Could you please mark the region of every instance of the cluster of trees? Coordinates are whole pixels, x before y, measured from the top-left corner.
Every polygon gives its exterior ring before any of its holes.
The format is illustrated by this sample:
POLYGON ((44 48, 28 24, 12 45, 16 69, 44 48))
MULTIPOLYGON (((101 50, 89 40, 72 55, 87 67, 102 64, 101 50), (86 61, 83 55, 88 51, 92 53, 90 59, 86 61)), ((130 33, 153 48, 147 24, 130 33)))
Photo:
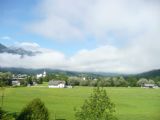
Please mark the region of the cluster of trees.
POLYGON ((97 87, 96 86, 102 87, 106 87, 117 86, 115 87, 124 86, 128 86, 128 82, 123 78, 125 77, 109 77, 99 78, 91 80, 82 80, 81 78, 75 77, 70 77, 68 81, 68 84, 70 84, 74 86, 74 85, 85 86, 93 86, 97 87))
POLYGON ((132 76, 126 77, 121 76, 119 77, 100 77, 96 79, 90 79, 82 80, 81 78, 77 77, 69 77, 68 81, 68 85, 69 84, 73 86, 92 86, 107 87, 125 87, 129 86, 134 87, 140 86, 146 83, 155 84, 159 86, 160 86, 160 79, 158 76, 155 80, 155 78, 150 79, 144 78, 140 78, 132 76))
MULTIPOLYGON (((139 79, 139 81, 137 83, 138 86, 143 86, 145 84, 155 84, 155 81, 151 79, 149 79, 149 80, 145 78, 143 78, 139 79)), ((160 86, 160 81, 159 82, 158 80, 157 85, 160 86)))
POLYGON ((11 85, 12 83, 12 74, 9 72, 4 72, 6 73, 0 72, 0 87, 5 86, 11 85))
POLYGON ((34 83, 41 84, 42 84, 44 80, 43 79, 45 78, 41 77, 37 79, 35 76, 28 76, 24 79, 20 80, 20 84, 23 86, 27 86, 28 84, 32 86, 34 83))
MULTIPOLYGON (((68 74, 57 74, 49 73, 51 74, 47 74, 46 77, 42 77, 37 79, 35 75, 28 75, 25 79, 21 79, 20 82, 22 86, 27 86, 28 84, 33 85, 34 83, 41 84, 44 82, 48 82, 50 80, 61 80, 65 81, 67 85, 78 86, 89 86, 112 87, 124 87, 129 86, 134 87, 141 86, 146 83, 150 83, 155 84, 158 86, 160 86, 160 76, 144 78, 142 78, 139 76, 122 76, 104 77, 100 76, 96 77, 88 76, 86 77, 85 75, 85 81, 84 78, 83 80, 84 76, 71 76, 73 77, 66 75, 68 74)), ((9 72, 4 73, 0 72, 0 86, 10 86, 12 83, 12 74, 9 72)))

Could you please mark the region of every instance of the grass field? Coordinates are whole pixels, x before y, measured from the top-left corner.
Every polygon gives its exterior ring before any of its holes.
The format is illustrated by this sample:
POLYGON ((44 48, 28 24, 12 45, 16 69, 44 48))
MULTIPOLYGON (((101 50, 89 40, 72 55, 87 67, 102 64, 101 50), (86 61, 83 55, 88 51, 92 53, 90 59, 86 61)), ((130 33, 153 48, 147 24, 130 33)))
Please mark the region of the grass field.
MULTIPOLYGON (((54 120, 55 117, 59 119, 70 120, 74 120, 74 107, 78 108, 83 104, 84 100, 85 99, 89 96, 93 89, 94 88, 88 87, 76 87, 72 89, 51 89, 43 87, 21 87, 17 88, 6 88, 5 91, 4 105, 4 109, 10 112, 20 112, 23 107, 30 101, 35 98, 41 98, 41 99, 49 110, 51 120, 54 120)), ((152 89, 130 88, 105 88, 112 101, 116 104, 116 114, 119 119, 120 120, 160 120, 160 89, 152 89)))

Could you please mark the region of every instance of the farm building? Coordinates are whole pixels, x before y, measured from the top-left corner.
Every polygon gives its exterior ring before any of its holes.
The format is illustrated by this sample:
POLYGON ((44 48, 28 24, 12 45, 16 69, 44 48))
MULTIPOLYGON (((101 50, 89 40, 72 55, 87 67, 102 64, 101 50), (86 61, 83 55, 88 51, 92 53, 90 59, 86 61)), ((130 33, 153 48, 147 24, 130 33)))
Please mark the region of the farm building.
POLYGON ((16 80, 12 81, 12 86, 20 86, 20 82, 16 80))
POLYGON ((50 82, 49 80, 48 87, 51 88, 65 88, 65 81, 56 80, 58 81, 51 80, 50 82))
POLYGON ((142 87, 147 88, 154 88, 156 86, 153 84, 144 84, 144 86, 142 87))

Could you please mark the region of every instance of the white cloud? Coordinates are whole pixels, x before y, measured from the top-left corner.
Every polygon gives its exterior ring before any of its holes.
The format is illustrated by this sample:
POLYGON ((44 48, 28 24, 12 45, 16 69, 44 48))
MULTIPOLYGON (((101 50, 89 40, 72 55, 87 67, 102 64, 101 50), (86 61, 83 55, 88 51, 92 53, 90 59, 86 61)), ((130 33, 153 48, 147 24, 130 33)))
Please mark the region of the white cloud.
POLYGON ((160 41, 157 41, 158 36, 157 33, 153 33, 153 35, 149 34, 135 39, 133 39, 131 44, 127 46, 122 48, 118 48, 114 46, 110 45, 105 45, 95 49, 91 50, 83 50, 79 51, 76 55, 71 57, 70 60, 71 66, 73 70, 91 71, 112 72, 133 73, 137 73, 154 69, 159 69, 160 67, 160 57, 159 55, 160 51, 159 44, 160 46, 160 41))
POLYGON ((70 23, 69 23, 65 20, 56 16, 51 16, 53 17, 49 17, 49 19, 46 19, 42 21, 31 25, 33 27, 31 28, 34 32, 49 38, 61 40, 70 39, 83 39, 83 37, 81 31, 75 27, 70 25, 70 23))
POLYGON ((30 24, 28 29, 32 32, 53 39, 70 41, 71 40, 76 40, 87 39, 88 35, 92 36, 95 39, 101 43, 98 47, 91 50, 87 49, 77 51, 73 56, 67 58, 64 53, 52 50, 49 50, 41 47, 35 43, 23 43, 19 45, 25 48, 29 48, 33 50, 39 50, 44 52, 36 56, 30 57, 24 57, 22 60, 18 55, 4 54, 0 54, 0 64, 4 66, 11 66, 32 67, 36 68, 45 67, 81 71, 91 71, 114 72, 118 72, 133 73, 146 71, 152 69, 160 68, 160 56, 159 58, 160 50, 160 40, 160 2, 157 0, 136 0, 132 1, 128 0, 81 0, 77 1, 73 0, 42 0, 42 2, 38 5, 36 13, 40 19, 36 20, 30 24), (126 44, 122 47, 118 47, 123 42, 126 44), (104 45, 100 42, 104 40, 107 45, 104 45), (115 36, 114 43, 112 38, 115 36))
POLYGON ((141 34, 147 30, 151 30, 154 29, 159 28, 160 12, 159 2, 155 0, 151 1, 141 0, 133 0, 135 1, 125 0, 81 0, 77 1, 73 0, 42 0, 42 2, 38 5, 37 9, 37 13, 40 18, 42 18, 30 24, 29 29, 33 32, 41 35, 47 37, 52 38, 58 40, 78 40, 85 39, 86 35, 91 35, 99 40, 99 39, 103 39, 107 40, 111 31, 115 36, 122 37, 130 37, 135 36, 141 34))
MULTIPOLYGON (((91 50, 85 49, 79 51, 74 55, 68 58, 62 53, 60 52, 44 48, 42 48, 36 43, 20 43, 19 46, 35 46, 37 50, 43 52, 40 54, 35 55, 37 56, 25 56, 21 59, 20 55, 16 55, 5 53, 1 53, 0 56, 0 66, 7 67, 15 67, 36 68, 44 68, 61 69, 65 70, 84 71, 88 71, 109 72, 130 73, 137 73, 157 68, 160 68, 160 63, 159 65, 160 57, 159 55, 160 51, 159 46, 160 42, 155 42, 157 39, 156 33, 152 36, 148 35, 140 37, 139 39, 133 40, 132 39, 133 43, 129 45, 124 48, 118 48, 114 46, 110 45, 106 45, 100 46, 97 48, 91 50)), ((30 47, 30 51, 31 49, 33 47, 30 47)), ((32 49, 35 50, 35 48, 32 49)))
POLYGON ((35 51, 39 51, 42 53, 39 53, 34 56, 27 56, 27 55, 22 58, 21 55, 18 55, 6 53, 1 53, 0 56, 0 66, 5 67, 16 67, 33 68, 53 68, 57 69, 63 65, 65 58, 64 54, 57 51, 52 50, 48 49, 42 48, 36 43, 30 43, 24 42, 26 43, 19 43, 17 47, 26 48, 28 47, 27 51, 28 50, 35 51))
POLYGON ((18 47, 22 48, 26 50, 37 51, 41 48, 40 47, 37 43, 33 42, 28 43, 30 42, 21 42, 23 43, 19 42, 16 42, 13 47, 18 47))

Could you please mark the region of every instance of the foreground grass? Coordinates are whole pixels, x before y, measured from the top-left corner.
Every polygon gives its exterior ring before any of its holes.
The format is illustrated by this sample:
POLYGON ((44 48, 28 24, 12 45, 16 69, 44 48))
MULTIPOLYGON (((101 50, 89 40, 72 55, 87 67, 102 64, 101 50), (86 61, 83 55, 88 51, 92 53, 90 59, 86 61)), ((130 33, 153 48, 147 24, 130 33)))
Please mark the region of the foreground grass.
MULTIPOLYGON (((54 120, 55 118, 62 119, 70 120, 74 120, 74 107, 78 108, 83 104, 84 100, 88 98, 93 89, 94 88, 88 87, 76 87, 72 89, 50 89, 46 87, 42 88, 24 87, 20 87, 18 88, 6 88, 5 92, 4 109, 10 112, 20 112, 23 107, 30 101, 35 98, 40 98, 45 104, 48 109, 49 109, 51 120, 54 120)), ((119 120, 160 120, 160 89, 151 89, 131 88, 105 88, 112 101, 116 104, 116 113, 119 120)))

